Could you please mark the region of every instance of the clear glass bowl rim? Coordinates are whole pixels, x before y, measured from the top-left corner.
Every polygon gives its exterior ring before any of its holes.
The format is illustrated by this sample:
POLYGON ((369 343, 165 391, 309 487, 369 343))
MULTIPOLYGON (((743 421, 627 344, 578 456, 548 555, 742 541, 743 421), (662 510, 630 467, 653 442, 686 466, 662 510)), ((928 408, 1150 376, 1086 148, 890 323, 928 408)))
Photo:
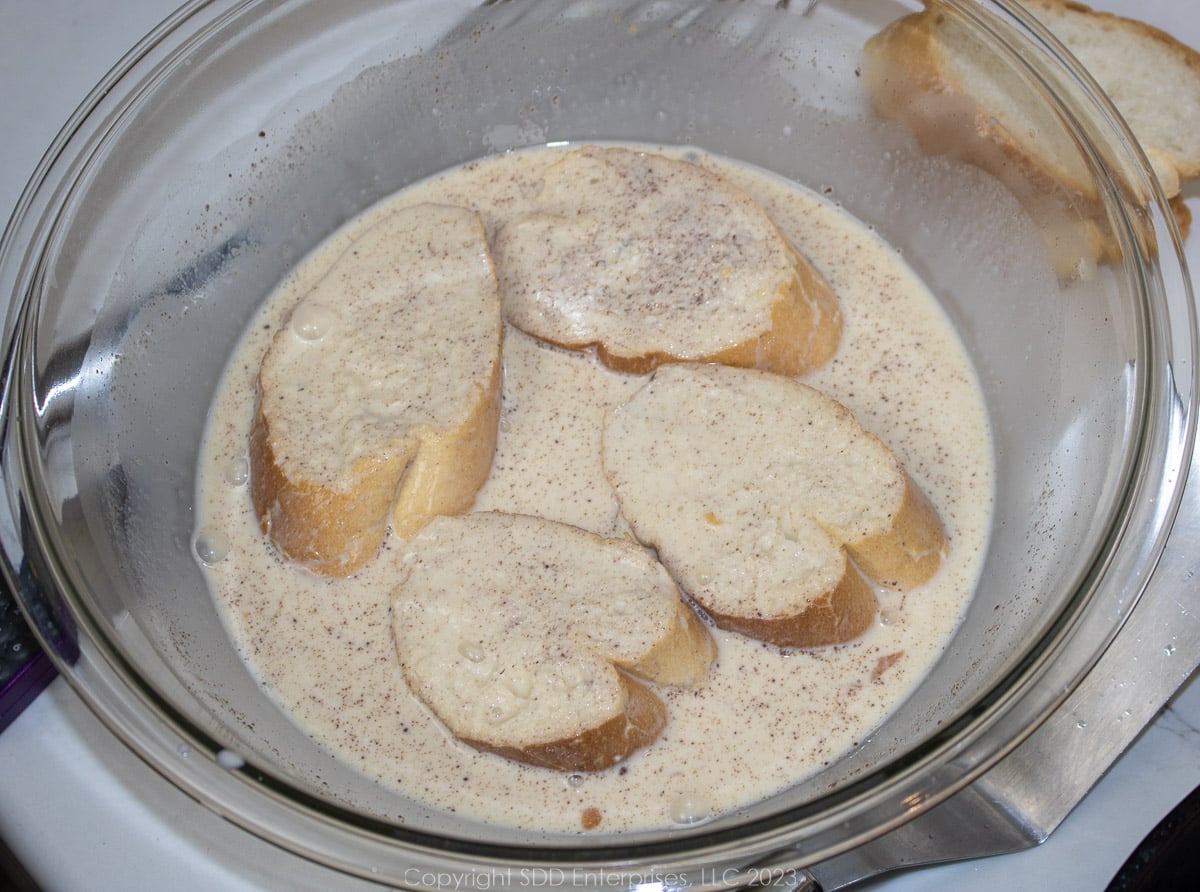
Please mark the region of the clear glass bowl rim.
MULTIPOLYGON (((676 842, 629 847, 525 848, 436 839, 332 809, 250 769, 232 772, 216 764, 220 745, 186 723, 168 704, 145 698, 134 670, 83 615, 77 615, 82 655, 73 664, 56 657, 57 666, 84 700, 130 749, 187 793, 257 835, 324 864, 375 879, 395 878, 399 866, 417 864, 434 872, 451 868, 493 872, 498 865, 535 865, 581 871, 672 865, 685 872, 728 860, 742 862, 792 851, 796 864, 811 863, 850 848, 927 809, 970 782, 1032 730, 1086 672, 1118 629, 1089 623, 1086 609, 1099 584, 1113 585, 1112 572, 1129 571, 1115 584, 1131 588, 1130 608, 1164 544, 1183 488, 1183 474, 1194 440, 1195 321, 1189 294, 1183 306, 1168 306, 1158 294, 1152 326, 1160 335, 1162 353, 1150 370, 1142 460, 1130 484, 1129 500, 1142 514, 1114 533, 1110 552, 1124 548, 1125 559, 1098 571, 1087 591, 1080 591, 1046 641, 1012 676, 994 685, 995 696, 953 725, 942 729, 885 778, 871 776, 810 805, 730 831, 690 835, 676 842), (181 764, 176 755, 182 737, 199 757, 181 764), (1138 541, 1124 541, 1132 529, 1138 541)), ((0 243, 0 284, 13 297, 4 332, 8 371, 4 404, 5 525, 26 510, 31 518, 51 516, 38 508, 36 484, 20 461, 9 462, 31 430, 18 402, 27 394, 22 352, 29 339, 30 287, 56 224, 56 213, 87 160, 74 155, 104 128, 97 112, 137 92, 144 72, 255 5, 256 1, 192 0, 135 47, 94 90, 61 132, 31 180, 0 243)), ((1066 76, 1113 126, 1105 151, 1120 151, 1144 180, 1160 248, 1159 257, 1139 260, 1138 274, 1152 287, 1166 279, 1189 290, 1177 231, 1144 157, 1100 91, 1049 35, 1009 0, 988 3, 1039 51, 1028 64, 1050 66, 1066 76)), ((32 545, 69 603, 68 575, 55 567, 55 544, 34 523, 33 538, 15 546, 6 535, 6 571, 11 576, 12 549, 32 545)), ((959 14, 990 32, 994 27, 972 0, 944 0, 959 14)), ((738 874, 730 874, 722 885, 737 885, 738 874)))

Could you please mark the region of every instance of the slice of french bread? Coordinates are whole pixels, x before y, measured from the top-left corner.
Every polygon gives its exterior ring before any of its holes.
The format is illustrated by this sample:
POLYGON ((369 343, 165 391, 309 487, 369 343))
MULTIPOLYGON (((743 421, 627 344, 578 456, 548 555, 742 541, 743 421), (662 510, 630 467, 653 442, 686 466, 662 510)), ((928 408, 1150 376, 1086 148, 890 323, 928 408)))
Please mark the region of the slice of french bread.
POLYGON ((251 497, 263 530, 284 557, 322 575, 347 575, 376 553, 390 524, 400 537, 412 536, 431 516, 467 510, 489 472, 497 436, 501 372, 501 319, 498 288, 482 221, 475 212, 456 207, 422 204, 395 212, 358 237, 296 306, 271 343, 259 369, 256 410, 249 443, 251 497))
POLYGON ((825 363, 838 348, 842 319, 838 299, 817 270, 800 255, 752 198, 715 173, 688 161, 628 149, 588 146, 572 151, 545 170, 535 212, 500 227, 493 242, 507 320, 519 329, 560 346, 577 349, 595 346, 602 361, 621 372, 644 373, 665 362, 712 361, 797 375, 825 363))
POLYGON ((1168 199, 1178 193, 1180 181, 1200 177, 1200 54, 1168 34, 1141 21, 1098 11, 1074 0, 1023 0, 1023 5, 1056 36, 1085 67, 1121 113, 1158 172, 1168 199))
POLYGON ((899 18, 868 40, 864 47, 864 76, 878 113, 910 124, 923 149, 932 154, 943 154, 977 163, 1011 185, 1018 177, 1043 191, 1067 190, 1091 200, 1096 192, 1085 161, 1066 128, 1048 103, 1036 101, 1024 74, 987 46, 977 30, 934 0, 923 11, 899 18))
POLYGON ((873 583, 907 590, 929 579, 939 567, 948 544, 938 513, 880 439, 862 429, 845 406, 799 381, 756 371, 713 365, 665 366, 628 402, 609 413, 604 430, 604 465, 625 517, 639 540, 652 547, 680 586, 722 627, 785 647, 812 647, 846 642, 863 633, 874 620, 876 605, 873 583))
MULTIPOLYGON (((980 36, 936 0, 927 0, 924 11, 900 18, 871 38, 864 47, 864 76, 878 113, 909 124, 924 151, 961 159, 989 171, 1013 191, 1047 233, 1051 257, 1060 272, 1071 273, 1080 262, 1108 262, 1120 255, 1082 150, 1048 102, 1035 101, 1027 77, 984 47, 980 36)), ((1142 23, 1097 12, 1070 0, 1030 0, 1024 5, 1073 52, 1110 96, 1139 140, 1168 199, 1179 196, 1181 180, 1200 175, 1200 58, 1191 49, 1142 23)), ((1171 203, 1183 230, 1191 222, 1180 201, 1171 203)), ((1139 194, 1133 199, 1144 203, 1149 197, 1139 194)))
POLYGON ((704 679, 716 649, 706 626, 683 601, 673 580, 645 549, 625 539, 607 539, 572 526, 530 516, 477 511, 460 517, 437 517, 411 540, 393 605, 393 629, 397 655, 410 688, 461 742, 514 760, 561 771, 597 771, 608 768, 657 739, 667 722, 667 707, 651 685, 693 685, 704 679))
POLYGON ((1186 238, 1193 217, 1181 194, 1183 183, 1200 177, 1200 53, 1165 32, 1141 21, 1095 10, 1073 0, 1026 0, 1025 6, 1076 56, 1113 102, 1143 148, 1168 200, 1181 234, 1186 238))
POLYGON ((1097 197, 1093 180, 1074 140, 1047 103, 1031 100, 1032 89, 1019 72, 1004 64, 996 53, 985 46, 975 30, 933 1, 921 12, 899 18, 868 40, 864 47, 863 79, 878 114, 909 126, 923 153, 959 160, 987 171, 1013 193, 1043 235, 1049 260, 1064 279, 1120 253, 1105 221, 1095 221, 1097 197))

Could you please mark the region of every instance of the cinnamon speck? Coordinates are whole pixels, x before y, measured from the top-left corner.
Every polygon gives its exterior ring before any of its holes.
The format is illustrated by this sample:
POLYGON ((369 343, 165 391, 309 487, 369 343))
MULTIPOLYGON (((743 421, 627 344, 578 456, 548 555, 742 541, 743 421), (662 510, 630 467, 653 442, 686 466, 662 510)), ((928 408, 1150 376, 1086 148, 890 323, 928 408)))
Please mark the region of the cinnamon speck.
POLYGON ((872 683, 878 683, 882 678, 883 674, 897 662, 903 655, 903 651, 898 651, 878 658, 870 675, 870 679, 872 683))

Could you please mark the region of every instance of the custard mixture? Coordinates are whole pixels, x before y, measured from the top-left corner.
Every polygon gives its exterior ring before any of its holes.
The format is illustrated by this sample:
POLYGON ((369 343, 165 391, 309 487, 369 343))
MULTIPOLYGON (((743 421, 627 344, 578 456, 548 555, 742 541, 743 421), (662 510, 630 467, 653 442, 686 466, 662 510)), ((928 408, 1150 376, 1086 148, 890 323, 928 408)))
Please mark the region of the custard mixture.
MULTIPOLYGON (((390 534, 379 555, 348 579, 325 579, 282 562, 259 529, 247 490, 247 448, 257 372, 273 331, 357 235, 398 207, 426 201, 477 209, 491 233, 499 221, 529 212, 542 172, 563 149, 545 148, 505 154, 466 165, 404 190, 344 226, 293 272, 264 305, 232 357, 211 411, 200 463, 196 549, 238 649, 267 691, 317 742, 379 782, 429 806, 508 826, 559 832, 615 831, 691 825, 760 799, 813 774, 846 754, 897 708, 941 653, 963 614, 982 563, 993 505, 993 459, 989 427, 974 370, 937 302, 894 250, 868 228, 819 195, 761 171, 700 152, 660 150, 716 170, 750 194, 830 283, 841 301, 844 323, 841 346, 831 362, 802 379, 849 406, 861 425, 887 443, 941 514, 950 545, 947 559, 931 581, 907 593, 880 590, 878 621, 863 637, 841 646, 787 651, 714 628, 718 658, 699 686, 661 689, 670 717, 662 737, 614 769, 576 776, 525 766, 460 744, 407 689, 394 651, 390 602, 403 541, 390 534)), ((502 409, 497 449, 490 475, 474 508, 538 515, 610 536, 628 533, 601 467, 600 435, 605 410, 628 399, 647 379, 608 370, 590 353, 557 349, 509 327, 504 332, 502 409)))

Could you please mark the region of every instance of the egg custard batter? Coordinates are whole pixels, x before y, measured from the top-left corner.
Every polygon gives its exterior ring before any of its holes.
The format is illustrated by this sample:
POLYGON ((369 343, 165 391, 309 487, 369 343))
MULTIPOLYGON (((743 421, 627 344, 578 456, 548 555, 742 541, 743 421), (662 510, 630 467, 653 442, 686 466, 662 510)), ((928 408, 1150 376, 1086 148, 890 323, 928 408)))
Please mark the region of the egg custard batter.
MULTIPOLYGON (((247 443, 255 406, 256 377, 271 336, 356 237, 400 207, 427 202, 475 209, 491 237, 502 222, 530 212, 544 171, 567 148, 528 149, 480 160, 407 188, 346 224, 294 270, 265 303, 232 356, 210 413, 199 471, 197 542, 208 579, 241 655, 279 706, 328 750, 384 785, 431 806, 502 825, 555 832, 622 831, 694 824, 776 793, 847 754, 905 700, 943 650, 964 612, 982 563, 993 506, 993 456, 987 416, 972 364, 938 303, 896 252, 872 230, 820 195, 763 171, 694 150, 655 149, 713 170, 748 193, 834 288, 843 314, 841 343, 832 359, 800 379, 847 405, 861 424, 888 445, 940 513, 950 547, 933 579, 907 593, 881 589, 877 620, 864 635, 846 644, 812 649, 783 649, 714 628, 718 654, 705 680, 693 687, 662 688, 670 719, 659 739, 612 769, 579 775, 532 767, 457 742, 405 686, 390 627, 396 574, 406 543, 390 532, 377 556, 347 578, 324 578, 283 561, 259 528, 247 487, 247 443), (218 561, 202 543, 217 535, 230 546, 218 561)), ((562 349, 505 326, 499 434, 491 470, 473 509, 533 514, 609 536, 629 533, 601 464, 601 434, 605 411, 630 399, 647 376, 613 371, 591 352, 562 349)))

